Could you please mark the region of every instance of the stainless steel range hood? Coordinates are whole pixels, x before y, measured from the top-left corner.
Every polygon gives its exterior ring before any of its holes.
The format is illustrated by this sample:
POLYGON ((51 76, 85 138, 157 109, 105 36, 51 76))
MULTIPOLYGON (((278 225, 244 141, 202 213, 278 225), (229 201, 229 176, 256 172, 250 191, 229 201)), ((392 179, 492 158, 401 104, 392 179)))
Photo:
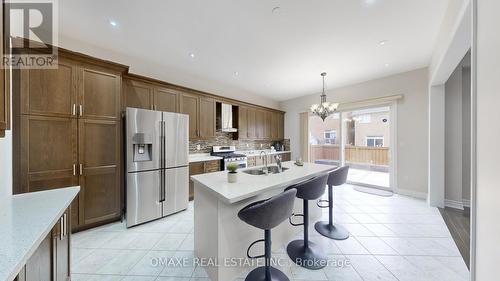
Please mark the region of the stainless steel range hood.
POLYGON ((221 108, 221 124, 222 126, 221 131, 224 132, 237 132, 238 130, 239 129, 233 127, 233 106, 229 104, 226 104, 222 103, 221 108))

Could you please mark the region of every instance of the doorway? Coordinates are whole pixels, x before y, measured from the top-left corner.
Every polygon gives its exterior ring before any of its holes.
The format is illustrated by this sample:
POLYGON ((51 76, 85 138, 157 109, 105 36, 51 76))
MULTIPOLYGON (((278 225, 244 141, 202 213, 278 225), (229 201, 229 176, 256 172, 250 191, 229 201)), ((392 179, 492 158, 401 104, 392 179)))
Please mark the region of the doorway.
POLYGON ((392 147, 395 137, 395 132, 393 120, 396 115, 394 114, 395 106, 386 105, 343 110, 328 117, 323 121, 317 116, 309 115, 309 148, 310 162, 337 165, 346 165, 350 167, 348 182, 357 185, 393 191, 395 186, 394 167, 394 151, 392 147))

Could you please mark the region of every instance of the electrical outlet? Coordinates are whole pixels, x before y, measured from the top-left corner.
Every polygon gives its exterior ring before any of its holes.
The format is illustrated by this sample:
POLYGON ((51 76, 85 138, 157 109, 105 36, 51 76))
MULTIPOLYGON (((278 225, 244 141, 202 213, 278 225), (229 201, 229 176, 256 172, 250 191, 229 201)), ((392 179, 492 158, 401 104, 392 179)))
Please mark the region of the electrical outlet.
POLYGON ((201 146, 202 145, 198 144, 196 146, 197 151, 201 150, 201 146))

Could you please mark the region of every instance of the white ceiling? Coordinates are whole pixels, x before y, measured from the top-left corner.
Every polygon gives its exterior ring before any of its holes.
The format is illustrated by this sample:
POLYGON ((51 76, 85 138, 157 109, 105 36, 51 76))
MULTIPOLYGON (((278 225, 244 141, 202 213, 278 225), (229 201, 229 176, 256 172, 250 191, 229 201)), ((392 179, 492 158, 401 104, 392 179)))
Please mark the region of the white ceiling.
POLYGON ((449 0, 257 0, 132 0, 59 0, 61 37, 71 38, 124 56, 136 58, 136 65, 131 65, 131 71, 155 66, 154 77, 187 86, 195 86, 210 89, 215 84, 281 101, 321 91, 321 72, 328 71, 327 88, 333 88, 428 66, 439 29, 449 0), (109 24, 109 19, 117 22, 116 28, 109 24), (381 40, 388 40, 384 46, 378 45, 381 40), (272 9, 278 6, 279 10, 272 14, 272 9))

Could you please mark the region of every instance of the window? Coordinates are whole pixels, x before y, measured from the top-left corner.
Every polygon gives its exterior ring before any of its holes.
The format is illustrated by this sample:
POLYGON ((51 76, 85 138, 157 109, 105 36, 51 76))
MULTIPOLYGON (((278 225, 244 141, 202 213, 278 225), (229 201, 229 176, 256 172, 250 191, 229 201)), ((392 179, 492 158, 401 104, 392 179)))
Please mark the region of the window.
POLYGON ((361 115, 353 117, 353 121, 354 120, 358 123, 363 124, 367 124, 371 123, 371 115, 367 114, 363 114, 365 115, 361 115))
POLYGON ((384 145, 384 137, 382 136, 367 136, 366 139, 366 146, 371 147, 383 147, 384 145))
POLYGON ((336 135, 336 130, 326 130, 324 133, 325 143, 328 144, 334 144, 336 143, 336 139, 337 133, 336 135))

